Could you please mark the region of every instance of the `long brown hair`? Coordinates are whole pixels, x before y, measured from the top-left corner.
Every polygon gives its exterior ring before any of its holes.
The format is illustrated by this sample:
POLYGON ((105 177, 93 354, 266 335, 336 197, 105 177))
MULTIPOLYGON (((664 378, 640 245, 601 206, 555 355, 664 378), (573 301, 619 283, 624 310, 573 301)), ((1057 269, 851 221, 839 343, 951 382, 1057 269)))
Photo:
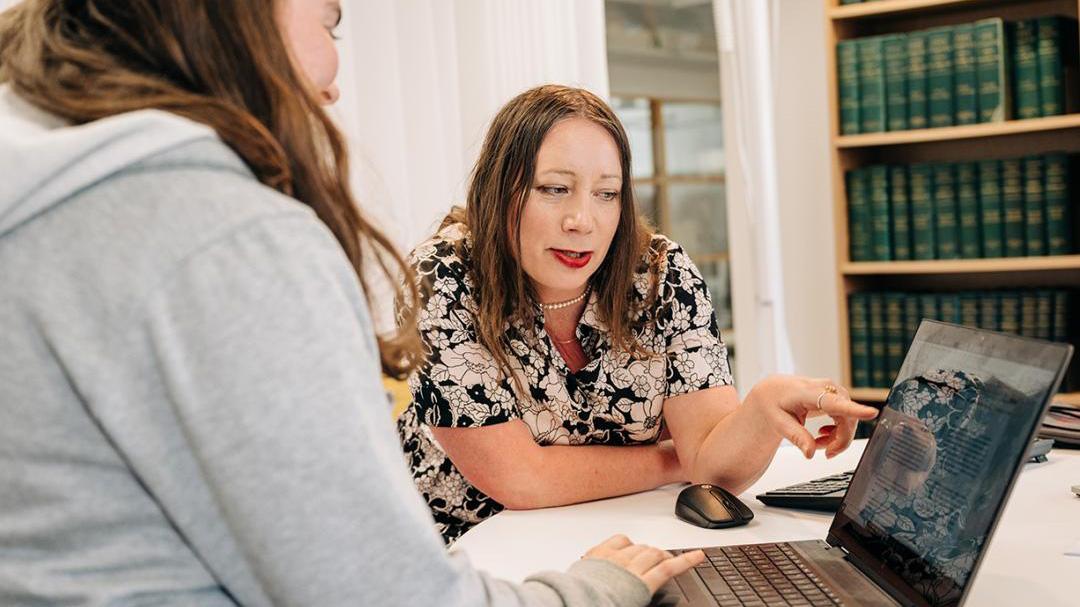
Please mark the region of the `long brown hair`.
MULTIPOLYGON (((623 127, 612 109, 600 98, 586 90, 558 85, 544 85, 529 90, 512 99, 497 113, 489 129, 471 177, 465 209, 452 212, 443 223, 461 221, 466 224, 472 240, 471 265, 476 291, 473 295, 477 305, 476 331, 479 342, 490 351, 505 374, 512 378, 505 342, 506 321, 519 320, 530 329, 536 314, 535 294, 520 265, 520 225, 522 212, 535 175, 537 154, 546 135, 555 124, 570 117, 584 118, 606 129, 617 146, 621 165, 620 220, 607 255, 590 280, 597 297, 597 314, 607 326, 614 348, 635 355, 651 355, 636 339, 632 322, 638 311, 632 304, 633 279, 652 238, 652 231, 635 210, 632 185, 630 146, 623 127)), ((646 301, 655 300, 656 280, 646 301)))
MULTIPOLYGON (((368 300, 373 304, 365 274, 366 255, 397 285, 400 278, 391 269, 404 273, 407 293, 398 288, 397 297, 417 298, 413 273, 387 238, 362 217, 347 184, 348 160, 343 137, 331 122, 305 80, 295 68, 277 22, 277 0, 26 0, 0 15, 0 82, 8 82, 20 97, 76 125, 140 109, 160 109, 210 126, 246 163, 259 181, 310 206, 336 237, 352 265, 368 300)), ((421 351, 415 312, 401 317, 396 334, 378 336, 383 371, 401 378, 418 362, 421 351)))

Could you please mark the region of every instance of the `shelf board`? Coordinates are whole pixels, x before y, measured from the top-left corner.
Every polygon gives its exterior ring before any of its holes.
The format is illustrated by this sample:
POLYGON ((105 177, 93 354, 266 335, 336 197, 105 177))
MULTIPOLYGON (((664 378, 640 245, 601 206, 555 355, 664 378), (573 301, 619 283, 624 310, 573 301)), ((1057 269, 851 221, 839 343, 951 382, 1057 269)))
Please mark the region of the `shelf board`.
MULTIPOLYGON (((1018 135, 1058 130, 1080 129, 1080 113, 1066 115, 1000 122, 958 126, 839 136, 834 139, 834 145, 841 149, 852 149, 924 143, 956 140, 1018 135)), ((881 0, 881 4, 892 3, 881 0)))
POLYGON ((863 18, 872 18, 896 15, 917 11, 944 11, 956 8, 963 8, 1000 4, 1005 0, 879 0, 872 2, 867 2, 833 7, 828 10, 828 17, 835 21, 851 20, 863 18))
MULTIPOLYGON (((889 389, 879 388, 854 388, 850 390, 852 399, 858 402, 871 403, 881 403, 885 401, 889 393, 889 389)), ((1080 392, 1070 392, 1068 393, 1060 393, 1055 396, 1053 400, 1053 404, 1062 404, 1074 407, 1080 407, 1080 392)))
POLYGON ((848 262, 839 264, 844 275, 916 275, 1020 272, 1080 269, 1080 255, 1061 255, 1057 256, 946 260, 911 261, 857 262, 848 262))

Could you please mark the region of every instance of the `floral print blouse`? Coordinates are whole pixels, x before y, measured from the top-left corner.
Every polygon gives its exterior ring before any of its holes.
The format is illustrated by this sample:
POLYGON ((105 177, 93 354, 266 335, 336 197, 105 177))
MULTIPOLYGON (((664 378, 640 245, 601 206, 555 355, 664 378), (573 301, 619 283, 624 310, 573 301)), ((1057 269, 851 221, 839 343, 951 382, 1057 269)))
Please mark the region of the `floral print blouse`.
POLYGON ((733 383, 726 348, 719 333, 707 285, 683 249, 663 236, 655 236, 635 276, 633 297, 639 305, 648 296, 653 276, 660 277, 656 304, 639 312, 634 331, 642 346, 661 355, 638 360, 612 347, 605 325, 597 315, 595 294, 591 295, 576 331, 589 362, 576 373, 571 372, 545 332, 541 307, 530 335, 520 323, 507 323, 510 363, 518 382, 503 376, 489 351, 478 343, 474 322, 476 307, 470 265, 471 241, 463 224, 451 224, 416 249, 409 260, 430 291, 420 316, 420 330, 429 356, 424 364, 408 378, 413 400, 398 420, 398 429, 415 482, 432 510, 439 531, 449 544, 474 525, 502 510, 503 506, 471 485, 445 454, 431 432, 430 427, 482 427, 519 419, 525 423, 539 445, 631 445, 657 442, 663 428, 663 402, 669 397, 733 383))

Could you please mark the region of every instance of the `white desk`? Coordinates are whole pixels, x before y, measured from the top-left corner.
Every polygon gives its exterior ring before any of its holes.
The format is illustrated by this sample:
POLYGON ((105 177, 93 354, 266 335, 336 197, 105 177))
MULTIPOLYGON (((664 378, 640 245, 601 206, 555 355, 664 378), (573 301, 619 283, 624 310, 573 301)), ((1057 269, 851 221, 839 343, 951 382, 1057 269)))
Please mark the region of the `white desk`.
MULTIPOLYGON (((563 570, 586 550, 615 533, 624 533, 635 541, 666 548, 697 547, 825 538, 833 515, 766 507, 752 496, 767 490, 855 468, 866 441, 856 441, 850 449, 829 461, 820 454, 808 462, 793 446, 782 446, 766 474, 740 497, 756 514, 751 524, 733 529, 705 530, 683 522, 674 517, 674 502, 682 486, 674 485, 639 494, 565 507, 528 511, 505 511, 477 525, 456 542, 452 550, 466 552, 477 567, 502 578, 519 581, 540 570, 563 570)), ((1069 489, 1080 481, 1080 451, 1056 449, 1049 454, 1049 462, 1024 466, 982 563, 967 605, 1005 605, 1080 606, 1080 557, 1064 555, 1066 548, 1080 540, 1080 500, 1069 489)))

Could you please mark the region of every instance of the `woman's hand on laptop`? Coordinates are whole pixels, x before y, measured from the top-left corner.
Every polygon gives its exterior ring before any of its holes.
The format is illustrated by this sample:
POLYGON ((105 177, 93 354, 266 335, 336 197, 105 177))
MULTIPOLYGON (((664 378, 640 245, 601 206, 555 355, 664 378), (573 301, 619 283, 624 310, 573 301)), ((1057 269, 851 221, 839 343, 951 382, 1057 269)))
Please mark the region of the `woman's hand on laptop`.
POLYGON ((817 449, 825 448, 826 457, 832 457, 846 449, 850 445, 858 421, 874 419, 878 414, 878 409, 852 401, 846 388, 828 379, 778 375, 769 377, 756 385, 746 400, 757 400, 774 430, 801 450, 809 460, 817 449), (816 438, 804 426, 806 419, 827 414, 834 422, 821 427, 816 438))
POLYGON ((705 555, 700 549, 675 556, 666 551, 649 546, 634 543, 624 535, 619 534, 612 537, 591 549, 585 554, 583 558, 595 558, 609 561, 626 569, 645 583, 651 593, 655 593, 670 579, 690 569, 704 561, 705 555))

